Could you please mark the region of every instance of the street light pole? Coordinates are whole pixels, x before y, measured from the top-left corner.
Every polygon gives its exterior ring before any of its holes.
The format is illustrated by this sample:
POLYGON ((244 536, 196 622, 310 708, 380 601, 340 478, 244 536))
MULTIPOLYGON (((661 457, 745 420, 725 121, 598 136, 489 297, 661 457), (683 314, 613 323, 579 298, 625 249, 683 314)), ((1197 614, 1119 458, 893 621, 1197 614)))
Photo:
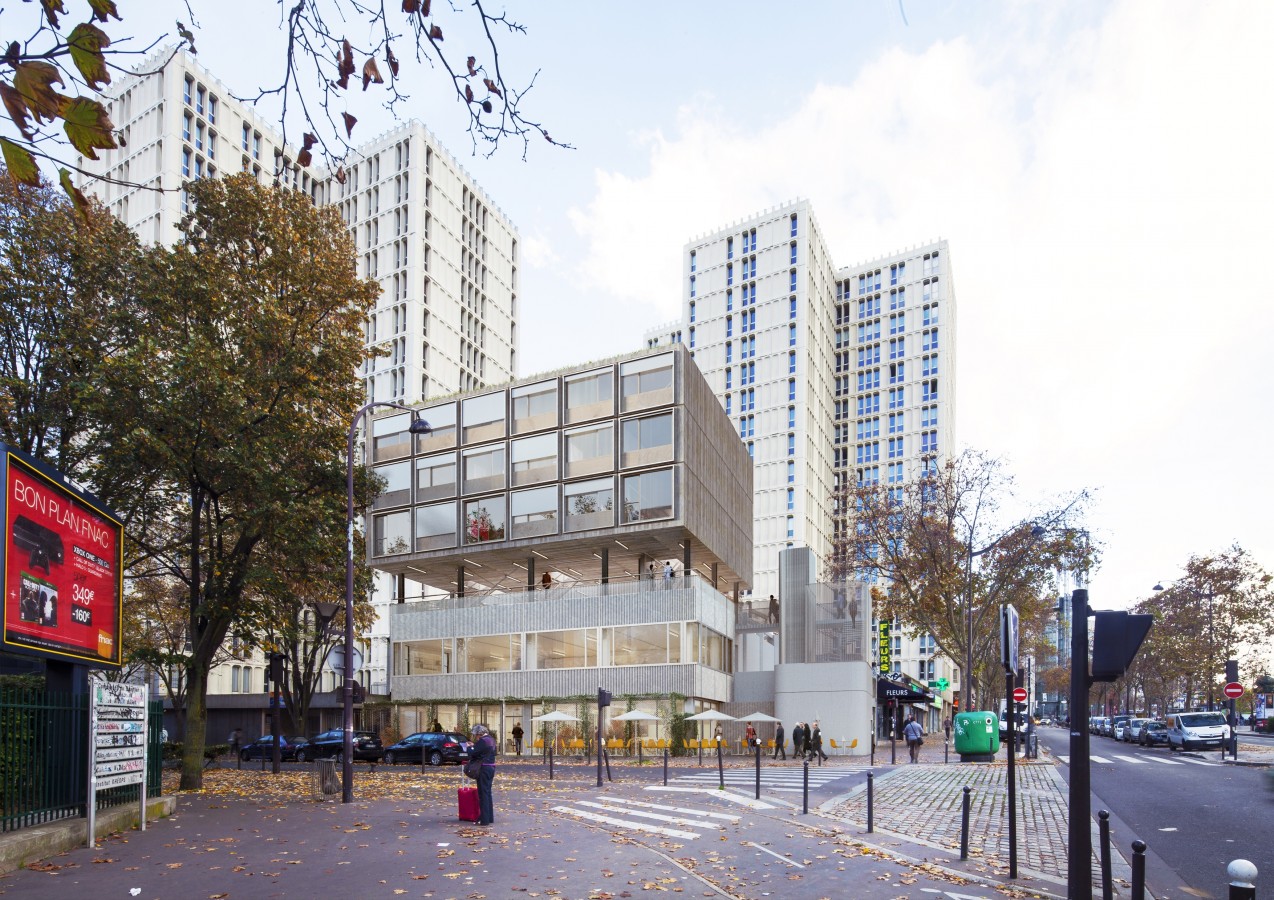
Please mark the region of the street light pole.
POLYGON ((418 411, 397 403, 373 401, 364 405, 355 413, 348 432, 347 451, 347 523, 345 617, 344 629, 343 696, 342 803, 353 803, 353 725, 354 591, 354 525, 355 515, 354 492, 354 444, 359 425, 367 411, 379 405, 409 411, 413 417, 408 431, 412 434, 429 434, 432 430, 428 423, 419 417, 418 411))

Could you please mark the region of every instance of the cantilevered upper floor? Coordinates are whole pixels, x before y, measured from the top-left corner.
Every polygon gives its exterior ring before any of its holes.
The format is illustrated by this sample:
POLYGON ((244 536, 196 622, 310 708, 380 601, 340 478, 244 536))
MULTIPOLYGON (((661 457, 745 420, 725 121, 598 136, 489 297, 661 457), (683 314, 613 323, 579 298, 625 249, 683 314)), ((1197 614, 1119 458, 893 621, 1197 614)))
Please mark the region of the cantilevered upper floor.
POLYGON ((384 414, 371 422, 366 461, 387 484, 370 512, 369 563, 374 567, 458 596, 473 591, 514 591, 560 581, 607 581, 664 575, 665 567, 681 578, 692 570, 722 592, 749 588, 752 577, 752 464, 747 450, 686 350, 679 346, 657 352, 644 351, 429 402, 420 409, 433 431, 412 436, 409 413, 384 414))

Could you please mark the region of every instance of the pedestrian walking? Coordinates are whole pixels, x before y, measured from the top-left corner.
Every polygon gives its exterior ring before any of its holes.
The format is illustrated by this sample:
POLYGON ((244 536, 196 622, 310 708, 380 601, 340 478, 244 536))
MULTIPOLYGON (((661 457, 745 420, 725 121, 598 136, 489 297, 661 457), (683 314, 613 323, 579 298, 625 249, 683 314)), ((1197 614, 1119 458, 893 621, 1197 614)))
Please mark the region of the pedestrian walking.
POLYGON ((948 715, 944 720, 943 725, 945 737, 945 741, 949 743, 951 734, 952 722, 951 717, 948 715))
POLYGON ((721 746, 723 739, 723 733, 722 728, 719 724, 715 729, 714 738, 714 742, 717 746, 721 746))
POLYGON ((231 732, 228 738, 229 751, 232 757, 237 757, 242 745, 242 728, 234 728, 231 732))
POLYGON ((751 722, 747 722, 745 730, 745 738, 747 746, 750 749, 757 745, 757 734, 755 729, 751 722))
POLYGON ((806 731, 803 722, 798 721, 794 726, 792 734, 792 738, 794 746, 794 759, 801 759, 804 755, 804 749, 806 737, 806 731))
POLYGON ((518 757, 522 752, 524 732, 519 723, 516 723, 511 731, 515 746, 515 752, 518 757))
POLYGON ((552 584, 552 579, 549 572, 545 571, 542 576, 541 581, 541 586, 542 590, 549 590, 552 584))
POLYGON ((433 733, 443 733, 443 727, 439 721, 435 720, 432 725, 430 731, 433 733))
POLYGON ((663 573, 664 588, 670 588, 673 575, 673 567, 671 561, 667 561, 664 566, 663 573))
POLYGON ((480 770, 477 780, 477 785, 479 804, 479 819, 476 824, 480 826, 491 826, 494 822, 493 791, 496 763, 496 746, 494 740, 486 726, 480 725, 473 725, 470 732, 475 744, 469 758, 480 763, 480 770))
POLYGON ((823 762, 828 759, 822 748, 822 738, 819 720, 815 720, 807 742, 809 746, 809 754, 811 759, 818 759, 823 762))
POLYGON ((773 759, 779 759, 780 755, 785 762, 787 758, 785 747, 785 733, 783 725, 780 722, 775 725, 773 759))
POLYGON ((655 568, 655 564, 653 561, 648 564, 648 577, 651 582, 654 582, 656 575, 655 568))
POLYGON ((923 729, 913 716, 908 719, 903 731, 909 752, 911 764, 918 763, 920 750, 922 743, 923 729))
POLYGON ((776 597, 772 593, 769 598, 769 624, 777 624, 779 619, 779 603, 776 597))

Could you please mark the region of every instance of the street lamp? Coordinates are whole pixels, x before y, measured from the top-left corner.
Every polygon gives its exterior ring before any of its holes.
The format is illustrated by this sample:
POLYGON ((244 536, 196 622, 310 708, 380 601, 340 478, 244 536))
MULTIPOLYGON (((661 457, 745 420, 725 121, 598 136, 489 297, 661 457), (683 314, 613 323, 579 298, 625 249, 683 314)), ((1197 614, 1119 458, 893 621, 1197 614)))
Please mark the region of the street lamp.
MULTIPOLYGON (((1215 665, 1214 608, 1215 592, 1207 592, 1193 591, 1194 595, 1208 601, 1208 648, 1207 652, 1208 684, 1208 711, 1214 711, 1214 686, 1216 669, 1215 665)), ((1165 590, 1164 586, 1160 583, 1156 583, 1151 590, 1161 592, 1165 590)))
MULTIPOLYGON (((1017 527, 1001 535, 980 550, 973 550, 973 532, 970 526, 967 545, 968 549, 966 567, 966 612, 967 624, 966 663, 964 677, 967 684, 964 688, 964 711, 972 711, 973 662, 973 634, 974 630, 973 615, 973 572, 972 567, 974 558, 991 551, 1005 538, 1017 531, 1017 527)), ((1031 539, 1037 539, 1047 531, 1044 527, 1037 525, 1031 529, 1031 539)))
POLYGON ((368 402, 355 413, 348 433, 347 452, 347 534, 343 677, 343 704, 342 803, 353 803, 353 719, 354 601, 354 447, 356 434, 366 412, 377 406, 391 407, 410 412, 413 417, 408 431, 413 435, 431 433, 432 429, 428 422, 420 418, 418 411, 397 402, 368 402))

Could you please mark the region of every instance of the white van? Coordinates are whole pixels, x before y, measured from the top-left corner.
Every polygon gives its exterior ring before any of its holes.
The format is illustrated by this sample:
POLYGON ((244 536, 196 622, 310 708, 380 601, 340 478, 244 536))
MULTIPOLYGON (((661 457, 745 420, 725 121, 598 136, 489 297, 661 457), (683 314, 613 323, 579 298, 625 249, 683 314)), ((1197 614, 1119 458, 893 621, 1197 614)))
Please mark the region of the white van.
POLYGON ((1223 712, 1191 712, 1173 713, 1168 716, 1168 745, 1171 750, 1212 749, 1219 749, 1229 737, 1229 730, 1223 712))

